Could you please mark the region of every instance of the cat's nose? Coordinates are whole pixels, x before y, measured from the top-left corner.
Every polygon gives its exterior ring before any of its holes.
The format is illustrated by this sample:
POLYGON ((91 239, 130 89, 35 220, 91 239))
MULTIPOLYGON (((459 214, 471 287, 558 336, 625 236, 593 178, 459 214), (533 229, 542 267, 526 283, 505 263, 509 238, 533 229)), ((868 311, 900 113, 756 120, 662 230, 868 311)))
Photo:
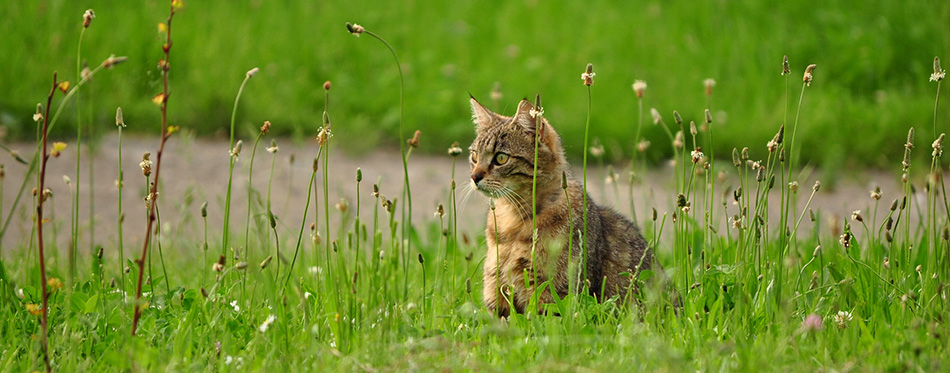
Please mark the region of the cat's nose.
POLYGON ((478 184, 484 177, 484 173, 480 172, 474 172, 472 175, 472 179, 475 184, 478 184))

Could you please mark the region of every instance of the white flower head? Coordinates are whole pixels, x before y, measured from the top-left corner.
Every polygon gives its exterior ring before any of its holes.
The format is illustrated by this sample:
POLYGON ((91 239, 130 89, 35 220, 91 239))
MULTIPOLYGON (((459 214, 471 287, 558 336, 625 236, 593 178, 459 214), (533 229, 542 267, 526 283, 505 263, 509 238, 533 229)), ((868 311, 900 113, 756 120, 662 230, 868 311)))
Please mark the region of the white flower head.
POLYGON ((234 308, 232 309, 236 312, 240 312, 240 307, 237 300, 235 300, 230 303, 231 308, 232 307, 234 308))
POLYGON ((647 84, 645 81, 641 80, 637 80, 632 84, 632 88, 635 92, 638 98, 642 98, 646 89, 647 89, 647 84))
POLYGON ((836 315, 834 315, 834 320, 837 325, 839 329, 846 329, 847 325, 853 318, 851 312, 845 311, 838 311, 836 315))
POLYGON ((658 124, 662 119, 662 118, 659 112, 656 108, 651 108, 650 110, 653 121, 654 124, 658 124))
POLYGON ((261 333, 265 333, 270 326, 270 325, 274 323, 277 317, 273 315, 269 315, 262 324, 258 328, 261 333))

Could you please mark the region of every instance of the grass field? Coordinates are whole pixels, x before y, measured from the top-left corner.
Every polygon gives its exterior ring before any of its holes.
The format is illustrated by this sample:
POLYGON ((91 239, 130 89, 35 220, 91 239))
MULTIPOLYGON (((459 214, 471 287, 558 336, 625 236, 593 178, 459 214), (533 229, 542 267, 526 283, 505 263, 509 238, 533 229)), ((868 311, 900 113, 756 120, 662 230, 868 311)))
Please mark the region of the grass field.
MULTIPOLYGON (((503 103, 542 93, 549 107, 549 115, 568 125, 562 130, 569 153, 580 155, 586 93, 576 85, 585 63, 595 64, 598 74, 592 137, 601 139, 616 160, 630 155, 638 107, 630 84, 639 79, 649 84, 643 105, 667 113, 677 109, 688 119, 699 119, 709 105, 720 124, 736 130, 715 142, 717 154, 727 154, 736 143, 764 144, 782 119, 784 79, 779 75, 782 56, 787 54, 797 76, 810 63, 818 64, 817 80, 799 132, 804 158, 828 169, 853 164, 885 166, 901 149, 886 146, 888 139, 901 138, 907 126, 929 123, 934 91, 927 81, 932 56, 948 56, 950 40, 944 21, 950 17, 950 3, 917 1, 830 2, 817 5, 793 2, 605 2, 559 4, 540 1, 467 1, 444 3, 370 1, 332 2, 207 1, 188 5, 191 16, 181 20, 172 92, 179 98, 179 110, 171 113, 170 121, 201 134, 227 134, 231 97, 245 71, 260 66, 260 81, 247 95, 238 126, 241 135, 252 136, 259 121, 272 120, 277 131, 310 137, 320 123, 320 84, 327 79, 334 81, 336 115, 351 132, 341 132, 338 140, 354 153, 396 143, 398 79, 388 56, 371 43, 353 42, 342 25, 353 21, 385 35, 397 48, 405 73, 406 126, 422 130, 430 140, 421 151, 440 152, 455 140, 465 143, 472 137, 465 100, 469 92, 486 102, 496 81, 505 97, 498 111, 508 113, 515 109, 503 103), (709 77, 717 81, 711 104, 707 104, 702 82, 709 77)), ((100 135, 118 104, 135 123, 128 131, 145 131, 159 119, 148 103, 159 84, 156 15, 163 10, 163 2, 57 1, 6 2, 0 8, 11 20, 0 25, 5 40, 0 67, 4 93, 0 99, 0 122, 19 138, 32 138, 30 115, 53 70, 74 82, 78 18, 87 7, 96 9, 96 25, 85 34, 82 56, 93 64, 111 54, 130 56, 128 65, 98 79, 87 88, 96 95, 84 103, 90 130, 100 135)), ((661 130, 648 125, 643 132, 662 152, 654 152, 654 162, 670 155, 661 130)), ((74 134, 75 117, 64 117, 56 135, 74 134)), ((944 123, 950 116, 946 110, 940 114, 944 123)))
MULTIPOLYGON (((0 370, 106 371, 561 370, 946 370, 950 271, 950 206, 945 187, 942 131, 949 119, 933 100, 940 83, 928 82, 934 55, 948 50, 947 5, 921 3, 816 9, 791 4, 648 4, 613 10, 602 4, 554 6, 540 3, 458 4, 323 5, 252 3, 246 9, 224 2, 176 7, 172 24, 166 4, 102 4, 81 44, 93 70, 87 79, 73 80, 84 5, 68 2, 5 2, 17 22, 3 22, 0 31, 12 34, 0 70, 3 82, 14 82, 1 110, 10 111, 11 134, 36 141, 37 153, 4 167, 30 168, 23 179, 0 179, 0 188, 19 189, 23 201, 0 200, 3 222, 30 220, 35 231, 14 243, 0 232, 0 370), (413 168, 412 152, 445 149, 472 136, 464 90, 488 98, 493 82, 502 81, 503 103, 540 91, 554 125, 574 152, 590 147, 584 122, 611 153, 625 180, 644 174, 649 160, 673 162, 671 180, 658 206, 630 206, 667 272, 643 271, 636 280, 640 289, 628 298, 596 299, 583 290, 536 311, 498 320, 481 303, 481 262, 485 255, 483 226, 456 225, 457 188, 446 188, 438 212, 412 210, 412 180, 364 181, 360 170, 337 168, 330 147, 356 151, 388 143, 404 171, 413 168), (152 158, 127 160, 144 171, 118 175, 117 192, 146 197, 146 205, 118 206, 117 236, 79 241, 85 215, 74 206, 69 217, 49 215, 47 162, 82 162, 56 154, 81 143, 69 121, 121 138, 120 121, 156 137, 152 158), (222 208, 178 210, 184 196, 158 194, 177 172, 161 166, 166 142, 181 141, 183 132, 218 133, 232 145, 227 179, 206 181, 228 184, 222 208), (826 217, 810 201, 823 188, 808 175, 813 160, 836 173, 844 164, 884 165, 900 171, 901 189, 853 196, 856 208, 873 207, 822 229, 826 217), (293 123, 292 132, 318 140, 300 162, 313 165, 309 178, 284 181, 269 174, 276 156, 265 150, 274 134, 259 125, 265 121, 293 123), (270 183, 281 192, 294 182, 307 197, 298 216, 273 216, 270 183), (369 32, 355 38, 342 27, 353 20, 392 43, 402 65, 369 32), (188 221, 197 235, 166 237, 163 221, 188 221), (639 115, 652 146, 639 153, 618 153, 635 145, 639 115), (578 77, 591 60, 598 75, 593 86, 585 87, 578 77), (648 80, 643 107, 630 86, 636 79, 648 80), (58 246, 55 227, 69 222, 67 247, 58 246), (419 149, 403 143, 417 127, 425 133, 419 149), (251 179, 269 181, 267 189, 238 192, 251 179), (819 64, 808 87, 799 78, 811 62, 819 64), (350 183, 329 185, 329 174, 353 174, 350 183), (358 199, 338 203, 343 188, 358 190, 358 199), (146 191, 123 186, 132 178, 145 179, 146 191), (717 79, 712 95, 703 94, 703 78, 717 79), (793 61, 789 75, 780 75, 784 53, 793 61), (144 227, 143 235, 123 238, 123 230, 144 227), (653 126, 650 106, 660 109, 663 120, 653 126), (208 215, 225 217, 222 225, 208 225, 208 215), (231 213, 236 205, 247 205, 247 216, 231 213)), ((87 191, 77 188, 54 198, 78 206, 87 191)), ((465 169, 465 155, 444 161, 465 169)), ((607 188, 600 179, 591 188, 607 188)))

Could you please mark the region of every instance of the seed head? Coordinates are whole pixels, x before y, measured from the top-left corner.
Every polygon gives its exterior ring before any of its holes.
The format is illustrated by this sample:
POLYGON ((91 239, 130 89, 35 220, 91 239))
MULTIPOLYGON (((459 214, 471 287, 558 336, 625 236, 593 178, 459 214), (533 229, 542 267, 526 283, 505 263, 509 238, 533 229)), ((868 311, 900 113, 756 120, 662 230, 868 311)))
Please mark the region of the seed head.
POLYGON ((108 69, 110 69, 114 67, 114 66, 124 62, 128 60, 128 57, 124 56, 118 56, 110 55, 104 62, 103 60, 102 66, 108 69))
POLYGON ((246 78, 250 78, 257 74, 259 72, 259 68, 258 67, 254 67, 246 72, 246 78))
POLYGON ((683 121, 682 117, 681 116, 677 110, 674 110, 673 112, 675 124, 682 125, 683 121))
POLYGON ((36 106, 36 111, 34 115, 33 116, 33 120, 38 124, 42 122, 44 118, 44 117, 42 109, 42 104, 38 103, 36 106))
POLYGON ((694 164, 699 162, 700 161, 704 158, 704 155, 700 147, 696 147, 694 151, 691 152, 692 161, 694 164))
POLYGON ((930 81, 934 81, 938 82, 945 78, 946 73, 941 67, 940 61, 938 57, 935 57, 933 65, 934 73, 930 77, 930 81))
POLYGON ((662 118, 658 110, 654 108, 651 108, 650 110, 653 121, 655 125, 661 122, 662 118))
POLYGON ((735 167, 739 167, 741 165, 741 161, 740 156, 738 149, 734 148, 733 147, 732 155, 732 159, 735 167))
POLYGON ((273 256, 271 255, 267 257, 260 263, 260 269, 262 270, 266 268, 272 260, 273 258, 273 256))
POLYGON ((331 83, 328 79, 327 81, 325 81, 323 85, 323 89, 328 92, 331 88, 331 83))
POLYGON ((499 101, 503 98, 503 94, 500 90, 500 82, 496 82, 493 84, 493 88, 490 94, 490 98, 495 102, 499 101))
POLYGON ((271 126, 271 122, 267 121, 265 121, 263 125, 261 127, 261 133, 262 135, 266 135, 269 131, 271 126))
POLYGON ((248 267, 248 263, 243 261, 236 263, 235 268, 238 270, 243 270, 247 268, 248 267))
POLYGON ((651 142, 645 139, 640 141, 637 145, 637 150, 641 153, 645 152, 649 147, 651 144, 651 142))
POLYGON ((463 150, 459 147, 459 143, 456 141, 457 142, 453 142, 452 146, 448 149, 448 154, 453 157, 455 157, 461 154, 463 150))
POLYGON ((941 133, 937 139, 933 142, 932 146, 933 150, 932 155, 934 157, 940 157, 942 154, 942 144, 945 138, 945 133, 941 133))
POLYGON ((861 210, 854 210, 851 215, 851 219, 859 222, 863 222, 864 220, 862 215, 861 214, 861 210))
POLYGON ((873 189, 870 193, 871 198, 875 200, 880 200, 882 196, 882 192, 879 186, 875 186, 874 191, 873 189))
POLYGON ((674 148, 678 149, 683 148, 684 144, 684 136, 682 131, 677 131, 673 144, 674 148))
POLYGON ((705 109, 705 118, 706 124, 711 124, 713 119, 711 113, 709 109, 705 109))
POLYGON ((117 107, 116 113, 115 120, 117 127, 123 128, 127 126, 125 124, 124 122, 123 113, 121 107, 117 107))
POLYGON ((816 181, 813 187, 813 191, 817 192, 820 188, 821 184, 820 185, 820 181, 816 180, 816 181))
POLYGON ((715 86, 717 82, 713 79, 709 78, 710 79, 705 79, 703 82, 705 89, 705 93, 708 97, 712 95, 712 90, 715 86))
POLYGON ((593 72, 593 67, 591 63, 588 63, 585 72, 581 74, 581 78, 584 82, 584 85, 589 86, 593 84, 593 78, 595 77, 596 73, 593 72))
POLYGON ((201 206, 200 210, 201 216, 202 218, 206 218, 208 214, 207 210, 208 204, 208 203, 206 200, 201 206))
POLYGON ((330 130, 329 125, 320 127, 318 134, 316 138, 318 145, 322 146, 326 145, 328 141, 332 136, 332 134, 330 130))
POLYGON ((781 75, 786 75, 790 73, 790 68, 789 64, 788 57, 786 54, 783 58, 782 68, 782 72, 781 75))
POLYGON ((414 133, 413 137, 409 140, 408 141, 408 145, 413 148, 418 148, 421 134, 421 130, 416 130, 414 133))
POLYGON ((792 193, 796 193, 798 189, 799 185, 797 181, 791 181, 793 182, 789 182, 789 191, 792 193))
POLYGON ((140 163, 140 168, 142 169, 143 175, 147 177, 150 176, 151 172, 152 163, 149 158, 150 158, 150 152, 145 152, 143 155, 143 159, 140 163))
POLYGON ((807 85, 805 86, 810 86, 811 83, 813 79, 812 72, 814 71, 817 66, 816 64, 811 64, 807 66, 803 76, 803 82, 807 85))
POLYGON ((568 186, 568 182, 566 174, 566 171, 562 171, 562 175, 561 182, 562 180, 561 186, 563 190, 566 190, 568 186))
POLYGON ((358 37, 363 33, 365 32, 365 29, 361 26, 357 24, 352 24, 348 22, 346 24, 347 31, 354 35, 358 37))
POLYGON ((691 121, 689 126, 690 128, 690 132, 692 136, 696 136, 698 133, 697 128, 694 121, 691 121))
POLYGON ((747 160, 750 158, 749 153, 749 149, 748 147, 744 147, 741 152, 741 159, 743 160, 747 160))
POLYGON ((230 156, 235 158, 239 157, 240 154, 242 150, 243 145, 243 141, 242 140, 238 140, 234 147, 230 152, 230 156))
POLYGON ((95 17, 95 13, 94 13, 93 9, 88 9, 84 12, 83 17, 83 26, 84 28, 88 28, 95 17))
POLYGON ((425 260, 422 254, 420 252, 417 257, 417 259, 420 264, 424 264, 425 262, 425 260))
POLYGON ((636 94, 637 98, 642 98, 646 89, 647 89, 647 83, 641 80, 637 80, 633 83, 632 88, 636 94))

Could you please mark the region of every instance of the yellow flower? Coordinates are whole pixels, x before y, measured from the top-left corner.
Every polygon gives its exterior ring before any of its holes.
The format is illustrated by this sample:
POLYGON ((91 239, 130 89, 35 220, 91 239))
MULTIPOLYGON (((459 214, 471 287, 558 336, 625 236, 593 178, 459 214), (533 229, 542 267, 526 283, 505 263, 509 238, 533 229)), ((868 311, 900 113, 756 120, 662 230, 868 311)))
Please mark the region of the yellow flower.
POLYGON ((25 307, 32 315, 37 316, 41 315, 42 311, 40 305, 32 303, 28 303, 25 307))
POLYGON ((54 157, 58 157, 61 153, 61 152, 67 148, 67 144, 63 142, 54 142, 52 148, 51 153, 54 157))
POLYGON ((63 284, 60 279, 53 277, 52 277, 48 279, 47 283, 50 289, 50 291, 56 291, 62 288, 63 284))

